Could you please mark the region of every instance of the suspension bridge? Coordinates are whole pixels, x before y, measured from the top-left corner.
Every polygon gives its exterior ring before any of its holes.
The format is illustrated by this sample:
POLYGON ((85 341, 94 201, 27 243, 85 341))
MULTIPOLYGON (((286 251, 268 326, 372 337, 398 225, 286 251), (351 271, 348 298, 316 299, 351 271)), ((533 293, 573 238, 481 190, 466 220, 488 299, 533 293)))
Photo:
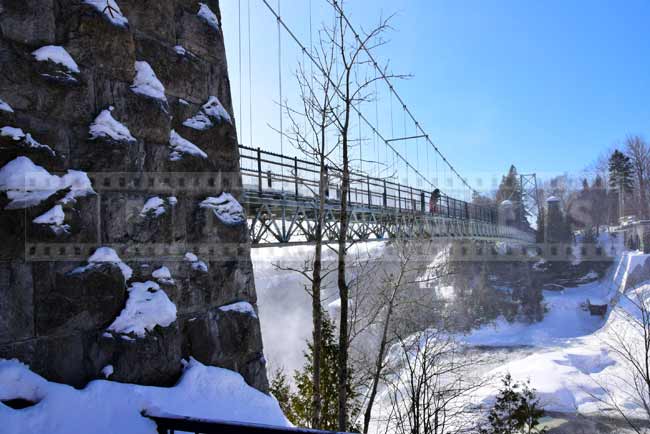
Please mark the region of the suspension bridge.
MULTIPOLYGON (((482 205, 472 202, 472 198, 480 196, 431 139, 397 90, 390 75, 381 67, 373 52, 362 44, 363 33, 358 32, 338 0, 310 0, 301 6, 308 5, 308 29, 303 33, 281 15, 281 0, 272 6, 269 0, 247 0, 247 10, 242 9, 243 0, 236 6, 238 38, 231 51, 237 52, 238 74, 233 74, 233 95, 240 94, 235 103, 235 112, 238 116, 238 132, 244 207, 247 213, 251 241, 254 247, 269 245, 312 243, 316 238, 316 226, 319 219, 321 165, 311 156, 285 145, 286 134, 284 124, 291 97, 285 70, 290 51, 296 52, 296 61, 309 66, 313 72, 326 74, 316 57, 313 44, 312 3, 330 10, 349 34, 351 43, 360 43, 364 68, 375 77, 372 102, 367 101, 353 106, 351 114, 355 122, 351 161, 355 162, 352 167, 348 195, 349 226, 347 236, 350 241, 368 241, 398 238, 454 238, 478 240, 494 240, 505 239, 528 243, 534 242, 534 231, 509 225, 497 205, 482 205), (277 123, 270 128, 277 136, 274 146, 255 147, 254 133, 270 127, 254 121, 253 99, 254 85, 252 60, 253 54, 251 28, 265 36, 263 49, 254 49, 266 55, 274 51, 277 58, 277 94, 274 98, 275 109, 279 112, 277 123), (264 13, 275 29, 259 32, 263 23, 251 23, 252 12, 264 13), (244 87, 248 97, 248 116, 244 121, 244 87), (267 38, 272 30, 277 32, 276 48, 272 49, 273 38, 267 38), (248 145, 243 145, 244 130, 248 130, 248 145), (450 191, 444 191, 442 179, 450 191)), ((322 234, 324 242, 334 242, 340 238, 341 196, 342 173, 340 160, 326 167, 324 209, 322 234)), ((528 184, 521 186, 523 195, 531 190, 528 184)))

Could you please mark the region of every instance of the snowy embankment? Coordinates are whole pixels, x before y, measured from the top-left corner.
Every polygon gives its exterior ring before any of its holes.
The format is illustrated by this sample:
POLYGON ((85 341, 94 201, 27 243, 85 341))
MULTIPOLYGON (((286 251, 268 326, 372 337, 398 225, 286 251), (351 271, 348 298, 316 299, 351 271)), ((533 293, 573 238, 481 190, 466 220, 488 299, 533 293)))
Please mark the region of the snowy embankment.
POLYGON ((53 434, 87 433, 102 434, 153 434, 157 432, 154 422, 143 416, 142 412, 154 415, 179 415, 214 420, 290 426, 275 399, 248 386, 240 375, 232 371, 203 365, 192 358, 186 364, 181 378, 175 386, 168 388, 126 384, 102 380, 91 381, 82 391, 70 386, 47 381, 29 370, 27 366, 15 360, 0 360, 0 401, 21 399, 37 403, 32 406, 19 410, 0 404, 1 431, 14 434, 48 433, 53 434))
MULTIPOLYGON (((628 278, 637 266, 641 266, 650 256, 634 252, 627 252, 618 257, 610 273, 600 281, 557 292, 545 292, 548 311, 541 322, 529 325, 502 321, 476 330, 461 339, 470 346, 493 347, 526 345, 534 348, 535 352, 530 355, 530 348, 519 357, 513 352, 508 363, 487 373, 487 377, 498 378, 509 372, 516 380, 530 380, 531 386, 536 389, 546 409, 552 411, 589 414, 602 411, 602 400, 610 399, 602 386, 606 386, 617 400, 633 415, 641 410, 621 384, 629 379, 629 367, 610 347, 611 332, 629 329, 628 318, 637 314, 637 308, 629 299, 638 295, 650 297, 650 284, 646 283, 625 290, 628 278), (609 301, 610 309, 605 318, 590 315, 583 307, 587 299, 598 299, 609 301)), ((493 386, 483 390, 479 401, 490 403, 496 391, 493 386)), ((629 330, 629 339, 635 339, 634 333, 629 330)))

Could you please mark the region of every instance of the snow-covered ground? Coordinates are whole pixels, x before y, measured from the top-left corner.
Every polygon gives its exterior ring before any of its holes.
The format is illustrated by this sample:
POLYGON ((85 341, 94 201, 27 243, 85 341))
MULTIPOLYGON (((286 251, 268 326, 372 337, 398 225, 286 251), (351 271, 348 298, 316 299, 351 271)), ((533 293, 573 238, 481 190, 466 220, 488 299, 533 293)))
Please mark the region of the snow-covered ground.
MULTIPOLYGON (((599 400, 608 399, 600 385, 611 384, 612 380, 626 378, 630 370, 608 345, 612 330, 620 331, 629 327, 628 316, 636 314, 634 305, 628 298, 638 293, 650 297, 650 284, 642 284, 623 293, 629 274, 650 257, 637 252, 627 252, 618 257, 610 273, 600 281, 567 289, 561 292, 545 292, 548 311, 543 321, 530 325, 500 321, 496 325, 481 327, 461 339, 469 345, 498 347, 522 345, 535 347, 532 355, 529 348, 521 358, 513 354, 510 361, 488 373, 488 376, 500 377, 508 371, 516 380, 530 380, 531 384, 538 392, 547 410, 565 412, 595 413, 604 408, 599 400), (583 309, 583 303, 588 299, 604 299, 614 306, 604 318, 593 316, 583 309)), ((617 398, 632 415, 640 408, 621 389, 615 392, 617 398)), ((489 401, 495 390, 485 390, 484 400, 489 401)), ((629 339, 635 339, 630 332, 629 339)))
MULTIPOLYGON (((82 433, 105 434, 153 434, 157 432, 154 422, 141 415, 142 411, 154 415, 168 416, 175 415, 214 420, 290 426, 275 399, 248 386, 240 375, 232 371, 203 365, 191 358, 185 365, 184 373, 176 385, 168 388, 134 385, 102 380, 91 381, 84 389, 79 390, 67 385, 49 382, 29 370, 27 366, 15 360, 0 360, 0 400, 23 399, 37 403, 33 406, 18 410, 0 404, 0 432, 15 434, 61 434, 82 433)), ((110 376, 111 368, 107 366, 104 373, 110 376)))

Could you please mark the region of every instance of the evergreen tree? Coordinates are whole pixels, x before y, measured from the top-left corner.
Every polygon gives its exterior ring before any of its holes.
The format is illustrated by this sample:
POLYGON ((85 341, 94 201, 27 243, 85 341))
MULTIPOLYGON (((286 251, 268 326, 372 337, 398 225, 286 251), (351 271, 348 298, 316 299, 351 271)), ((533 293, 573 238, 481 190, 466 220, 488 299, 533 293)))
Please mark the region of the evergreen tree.
POLYGON ((545 218, 544 213, 543 211, 538 214, 537 219, 536 243, 544 243, 545 241, 545 218))
MULTIPOLYGON (((321 427, 311 427, 312 418, 313 392, 312 374, 313 366, 313 343, 309 342, 307 352, 304 354, 306 361, 302 369, 294 372, 295 393, 290 391, 286 377, 282 372, 276 374, 271 382, 270 391, 278 400, 283 411, 289 420, 297 426, 327 430, 336 432, 338 425, 338 391, 337 387, 338 359, 339 348, 333 325, 327 313, 323 312, 322 330, 321 375, 321 396, 322 400, 321 421, 321 427)), ((348 419, 355 422, 360 410, 356 394, 351 385, 351 371, 348 383, 348 419)), ((358 430, 353 425, 352 430, 358 430)))
POLYGON ((524 207, 519 175, 515 166, 512 164, 507 174, 502 179, 496 194, 497 205, 506 200, 511 201, 513 205, 514 217, 514 225, 522 229, 525 229, 529 227, 526 212, 524 207))
POLYGON ((502 380, 503 385, 498 395, 495 403, 488 416, 489 426, 480 429, 480 434, 542 434, 547 433, 546 428, 539 428, 540 420, 544 415, 545 411, 540 405, 534 389, 531 390, 528 383, 521 384, 513 381, 509 373, 502 380))
POLYGON ((281 409, 287 418, 292 422, 296 417, 293 413, 290 403, 291 399, 291 392, 287 377, 283 369, 279 369, 273 373, 269 388, 269 392, 277 399, 281 409))
POLYGON ((616 191, 618 197, 619 217, 623 216, 625 213, 625 207, 624 203, 625 195, 631 193, 633 190, 633 167, 629 157, 617 150, 615 150, 609 160, 609 171, 610 187, 616 191))

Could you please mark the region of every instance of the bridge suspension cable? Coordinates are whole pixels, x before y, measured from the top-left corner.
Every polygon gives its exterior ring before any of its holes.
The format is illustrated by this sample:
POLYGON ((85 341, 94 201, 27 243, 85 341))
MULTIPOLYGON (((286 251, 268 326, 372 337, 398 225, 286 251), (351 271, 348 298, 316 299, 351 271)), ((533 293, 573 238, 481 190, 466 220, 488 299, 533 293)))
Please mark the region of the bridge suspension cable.
POLYGON ((417 129, 424 135, 426 140, 440 156, 449 168, 472 193, 479 194, 455 168, 446 158, 424 130, 416 119, 411 111, 406 105, 402 97, 398 94, 389 78, 385 74, 383 70, 382 70, 372 54, 363 43, 361 38, 339 4, 339 0, 330 0, 334 6, 342 17, 352 32, 358 42, 362 47, 374 67, 388 86, 389 90, 402 105, 415 124, 417 129))
MULTIPOLYGON (((320 64, 316 60, 306 46, 296 35, 282 18, 278 11, 277 11, 269 4, 268 0, 262 0, 262 1, 278 22, 278 25, 285 29, 287 33, 294 41, 310 60, 320 71, 327 79, 339 96, 342 96, 342 92, 331 77, 329 77, 320 64)), ((378 130, 359 109, 359 108, 353 105, 352 108, 353 110, 374 133, 376 133, 380 140, 384 142, 405 165, 419 175, 421 174, 396 148, 392 146, 382 134, 378 130)), ((428 184, 433 187, 434 185, 427 179, 428 184)))

